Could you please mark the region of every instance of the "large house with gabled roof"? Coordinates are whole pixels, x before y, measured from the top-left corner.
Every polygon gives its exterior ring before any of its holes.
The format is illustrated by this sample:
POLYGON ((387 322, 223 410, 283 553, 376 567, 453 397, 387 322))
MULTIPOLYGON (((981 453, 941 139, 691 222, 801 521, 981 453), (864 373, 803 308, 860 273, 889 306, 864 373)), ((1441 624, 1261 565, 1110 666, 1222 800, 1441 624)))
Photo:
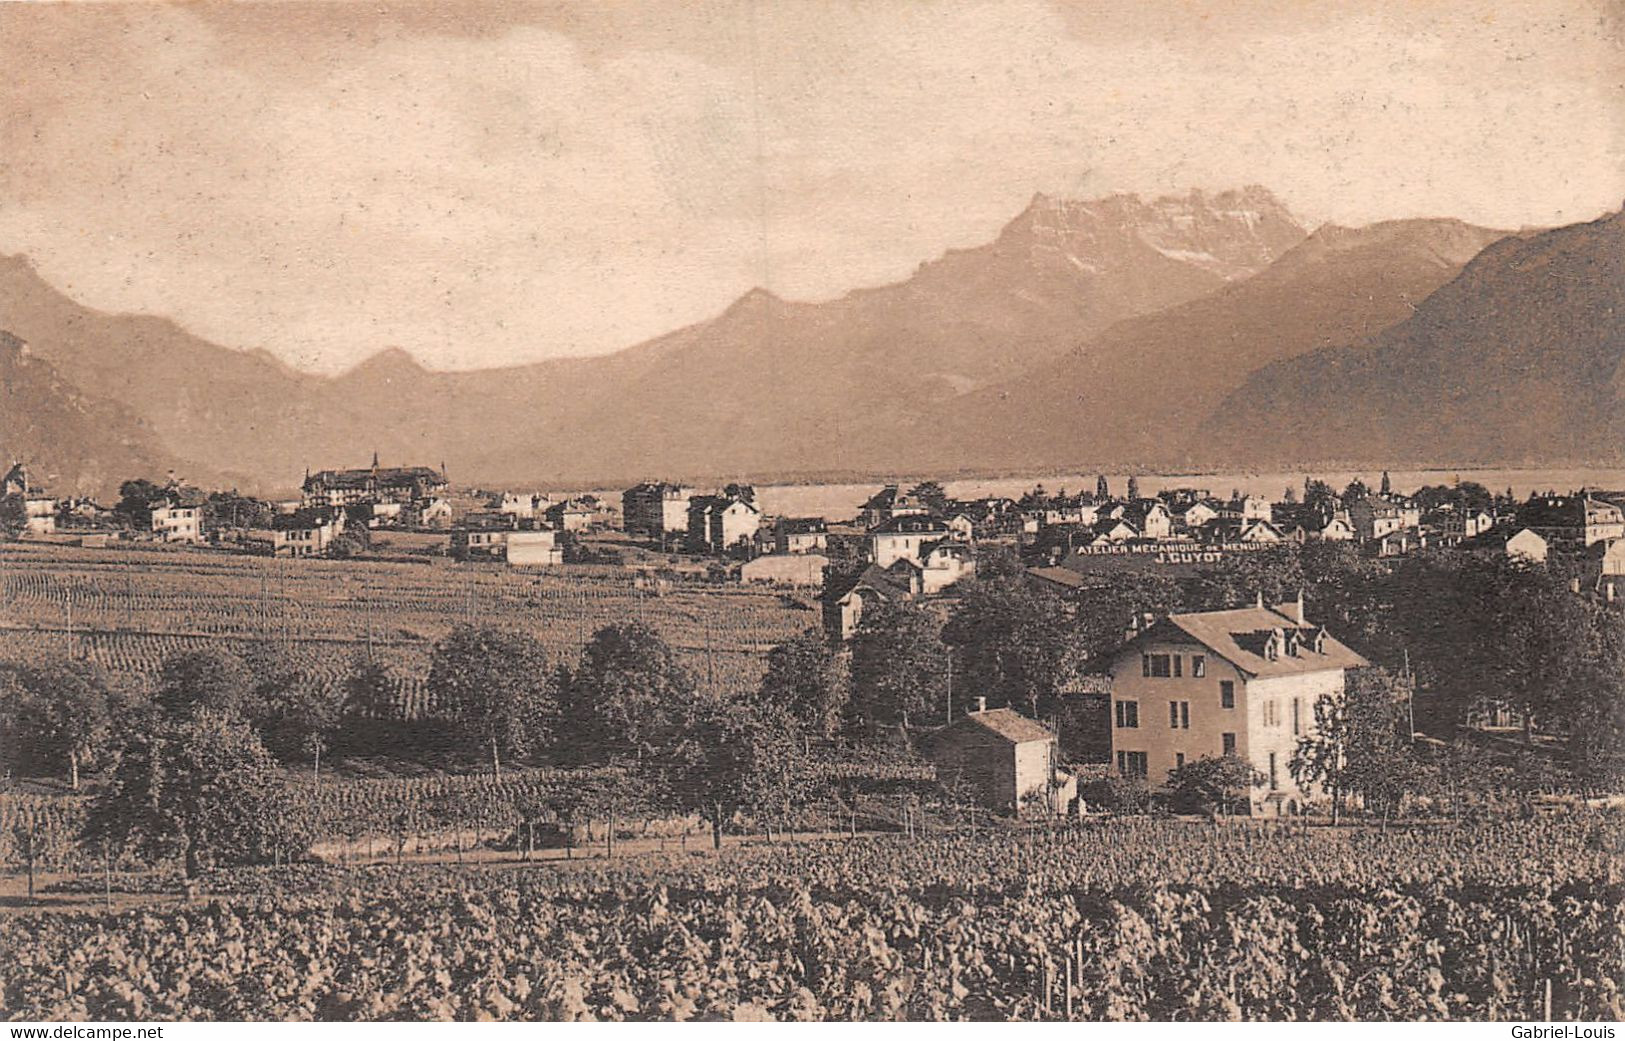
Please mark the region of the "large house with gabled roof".
POLYGON ((1314 704, 1323 695, 1343 696, 1347 671, 1367 666, 1369 662, 1305 617, 1301 599, 1294 604, 1269 607, 1261 603, 1241 609, 1172 614, 1143 622, 1110 657, 1112 758, 1119 773, 1160 785, 1175 768, 1203 757, 1235 756, 1251 764, 1261 780, 1249 794, 1254 813, 1292 813, 1320 793, 1301 790, 1290 775, 1289 765, 1299 739, 1314 727, 1314 704))

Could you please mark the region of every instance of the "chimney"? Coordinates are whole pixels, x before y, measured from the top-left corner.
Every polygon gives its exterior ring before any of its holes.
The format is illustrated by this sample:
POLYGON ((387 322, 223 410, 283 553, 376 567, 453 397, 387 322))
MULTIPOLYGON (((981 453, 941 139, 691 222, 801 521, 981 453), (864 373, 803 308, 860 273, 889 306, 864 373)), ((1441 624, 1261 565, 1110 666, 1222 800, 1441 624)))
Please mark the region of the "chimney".
POLYGON ((1265 604, 1264 595, 1261 587, 1256 594, 1255 606, 1260 609, 1265 608, 1265 604))
POLYGON ((1304 596, 1302 586, 1298 591, 1294 609, 1294 621, 1301 626, 1307 624, 1305 615, 1304 596))
POLYGON ((979 696, 975 698, 976 703, 976 707, 974 711, 977 713, 982 713, 986 711, 986 696, 979 696))

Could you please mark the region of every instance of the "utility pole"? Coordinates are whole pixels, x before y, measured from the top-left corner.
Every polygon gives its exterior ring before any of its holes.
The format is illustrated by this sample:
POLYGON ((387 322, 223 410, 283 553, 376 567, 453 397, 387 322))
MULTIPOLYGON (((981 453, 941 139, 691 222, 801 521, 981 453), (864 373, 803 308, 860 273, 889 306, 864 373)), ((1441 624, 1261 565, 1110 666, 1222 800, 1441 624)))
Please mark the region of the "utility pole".
POLYGON ((1414 745, 1415 737, 1414 710, 1414 680, 1412 676, 1409 661, 1408 646, 1403 651, 1403 667, 1402 678, 1406 688, 1409 735, 1410 742, 1414 745))
POLYGON ((945 689, 945 726, 952 723, 952 699, 953 665, 952 655, 950 651, 946 657, 946 663, 947 683, 945 689))
POLYGON ((712 641, 712 625, 709 615, 707 615, 706 624, 706 648, 707 682, 708 689, 713 695, 715 692, 714 665, 714 653, 712 641))

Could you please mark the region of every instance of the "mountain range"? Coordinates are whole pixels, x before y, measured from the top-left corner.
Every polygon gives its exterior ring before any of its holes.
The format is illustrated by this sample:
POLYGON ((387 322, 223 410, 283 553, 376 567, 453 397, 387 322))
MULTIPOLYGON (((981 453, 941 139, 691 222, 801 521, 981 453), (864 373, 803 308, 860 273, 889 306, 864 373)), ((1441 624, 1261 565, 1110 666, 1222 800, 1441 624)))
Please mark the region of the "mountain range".
MULTIPOLYGON (((1386 457, 1400 444, 1417 461, 1570 458, 1615 450, 1605 435, 1556 435, 1557 423, 1497 422, 1493 387, 1540 370, 1543 381, 1519 400, 1574 404, 1581 384, 1600 373, 1614 396, 1588 397, 1585 412, 1619 426, 1617 219, 1525 238, 1442 219, 1307 230, 1263 188, 1145 200, 1123 194, 1085 202, 1038 196, 990 242, 924 263, 905 281, 808 304, 753 289, 718 316, 614 354, 465 372, 434 372, 393 348, 334 378, 295 371, 263 351, 243 352, 209 342, 160 317, 104 314, 74 302, 42 279, 24 257, 0 257, 0 327, 29 343, 28 365, 98 422, 82 427, 10 421, 0 429, 0 451, 27 457, 58 441, 52 466, 77 488, 172 468, 265 492, 291 489, 305 469, 364 464, 375 450, 389 462, 444 465, 457 485, 598 486, 660 475, 699 480, 982 470, 1027 471, 1066 466, 1238 465, 1386 457), (1427 405, 1472 383, 1464 402, 1496 435, 1456 436, 1455 415, 1427 405), (1366 429, 1390 396, 1396 428, 1388 441, 1366 429), (1337 416, 1342 400, 1361 402, 1361 421, 1337 416), (1489 365, 1469 345, 1507 353, 1489 365), (1380 374, 1403 372, 1405 383, 1386 385, 1380 374), (1595 282, 1613 274, 1613 295, 1595 282), (1542 263, 1524 255, 1541 242, 1542 263)), ((31 414, 47 408, 12 395, 31 414)))
POLYGON ((62 378, 50 364, 35 355, 23 340, 0 331, 0 444, 11 457, 26 462, 31 482, 57 496, 105 494, 126 478, 142 475, 162 475, 184 464, 162 447, 152 429, 130 409, 118 402, 93 398, 62 378))
MULTIPOLYGON (((1409 316, 1419 303, 1454 276, 1478 251, 1506 234, 1449 220, 1406 220, 1355 229, 1324 225, 1257 275, 1181 305, 1116 323, 1060 358, 1038 366, 1014 380, 967 396, 934 420, 942 435, 933 442, 942 450, 925 469, 959 460, 973 467, 996 466, 1025 452, 1040 468, 1066 465, 1183 466, 1206 454, 1195 434, 1218 406, 1257 369, 1321 348, 1357 341, 1409 316)), ((1255 429, 1271 426, 1253 415, 1255 429)))
POLYGON ((1420 303, 1413 314, 1377 334, 1258 368, 1204 423, 1197 436, 1211 458, 1265 464, 1289 458, 1383 459, 1398 464, 1445 459, 1462 463, 1619 462, 1625 445, 1625 216, 1618 212, 1595 221, 1497 241, 1472 259, 1460 274, 1420 303), (1270 416, 1267 439, 1249 430, 1248 416, 1270 416))

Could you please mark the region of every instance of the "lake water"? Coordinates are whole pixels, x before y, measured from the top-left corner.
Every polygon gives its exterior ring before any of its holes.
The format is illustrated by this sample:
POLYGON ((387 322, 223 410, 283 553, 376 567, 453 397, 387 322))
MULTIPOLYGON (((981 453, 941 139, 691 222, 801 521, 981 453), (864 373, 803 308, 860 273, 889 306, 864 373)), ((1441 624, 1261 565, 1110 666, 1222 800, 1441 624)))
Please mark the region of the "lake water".
MULTIPOLYGON (((1537 491, 1569 492, 1580 488, 1625 489, 1625 469, 1573 468, 1480 469, 1390 470, 1394 491, 1407 494, 1423 486, 1473 480, 1497 494, 1509 488, 1522 499, 1537 491)), ((884 481, 848 484, 757 485, 758 505, 769 516, 816 516, 831 520, 849 520, 884 481)), ((1206 489, 1218 497, 1228 497, 1233 490, 1279 500, 1288 486, 1301 493, 1306 471, 1252 473, 1136 475, 1142 495, 1152 495, 1165 488, 1190 487, 1206 489)), ((950 497, 964 499, 992 496, 1016 498, 1040 483, 1049 491, 1094 491, 1097 474, 1088 473, 943 481, 950 497)), ((1357 477, 1374 489, 1380 485, 1380 471, 1323 471, 1306 473, 1340 490, 1357 477)), ((1106 474, 1113 495, 1125 495, 1128 474, 1106 474)), ((619 505, 619 490, 596 492, 619 505)), ((905 489, 918 481, 898 481, 905 489)))

